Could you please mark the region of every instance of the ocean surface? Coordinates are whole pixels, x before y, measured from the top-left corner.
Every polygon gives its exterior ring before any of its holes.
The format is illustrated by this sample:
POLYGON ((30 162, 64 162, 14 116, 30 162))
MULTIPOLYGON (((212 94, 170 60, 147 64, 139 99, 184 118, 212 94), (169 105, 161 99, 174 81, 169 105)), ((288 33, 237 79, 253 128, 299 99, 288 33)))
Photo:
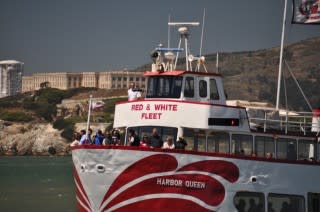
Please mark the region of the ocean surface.
POLYGON ((0 159, 0 212, 33 211, 62 211, 66 212, 76 211, 75 187, 72 174, 72 157, 38 157, 28 156, 6 157, 1 156, 0 159))

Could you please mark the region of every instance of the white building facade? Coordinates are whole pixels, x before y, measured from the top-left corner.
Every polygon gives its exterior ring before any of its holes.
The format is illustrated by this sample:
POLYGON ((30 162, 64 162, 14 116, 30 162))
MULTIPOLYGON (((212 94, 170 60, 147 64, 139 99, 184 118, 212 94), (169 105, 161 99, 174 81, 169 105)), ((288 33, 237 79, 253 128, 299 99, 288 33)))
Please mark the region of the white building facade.
POLYGON ((22 88, 22 78, 24 66, 24 63, 18 61, 12 60, 3 60, 5 61, 0 61, 0 98, 17 94, 21 92, 22 88))

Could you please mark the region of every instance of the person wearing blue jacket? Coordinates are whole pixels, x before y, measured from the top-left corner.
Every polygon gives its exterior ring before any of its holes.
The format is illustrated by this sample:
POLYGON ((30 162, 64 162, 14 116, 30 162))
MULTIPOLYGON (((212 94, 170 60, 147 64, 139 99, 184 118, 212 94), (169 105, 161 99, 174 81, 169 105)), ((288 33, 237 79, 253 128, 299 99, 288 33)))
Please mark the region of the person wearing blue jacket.
POLYGON ((94 143, 96 145, 102 145, 104 137, 101 130, 98 130, 95 136, 94 143))

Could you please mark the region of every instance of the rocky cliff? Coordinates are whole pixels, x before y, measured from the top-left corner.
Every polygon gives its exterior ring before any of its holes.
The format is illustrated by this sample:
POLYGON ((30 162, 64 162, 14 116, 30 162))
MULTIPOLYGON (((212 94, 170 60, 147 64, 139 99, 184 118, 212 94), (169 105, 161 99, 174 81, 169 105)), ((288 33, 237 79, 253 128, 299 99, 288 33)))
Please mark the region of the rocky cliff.
POLYGON ((61 132, 53 128, 51 124, 41 124, 37 123, 37 124, 32 123, 24 124, 5 122, 1 121, 0 124, 0 155, 42 155, 46 156, 53 155, 70 155, 70 149, 69 145, 64 138, 63 139, 60 135, 61 132))

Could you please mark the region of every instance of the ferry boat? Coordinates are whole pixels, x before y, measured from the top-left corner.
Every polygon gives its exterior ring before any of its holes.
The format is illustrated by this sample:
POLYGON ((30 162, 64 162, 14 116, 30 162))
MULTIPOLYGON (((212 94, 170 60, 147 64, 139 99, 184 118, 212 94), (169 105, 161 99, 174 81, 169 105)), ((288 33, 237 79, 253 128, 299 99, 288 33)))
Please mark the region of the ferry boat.
POLYGON ((153 62, 151 71, 144 74, 147 78, 147 86, 144 98, 131 101, 120 102, 115 105, 114 128, 122 129, 125 133, 124 145, 114 146, 81 145, 73 147, 72 151, 78 210, 83 211, 187 211, 258 212, 263 211, 286 212, 320 212, 320 184, 317 179, 320 175, 319 150, 319 124, 320 110, 314 110, 312 124, 310 115, 293 112, 284 112, 284 116, 277 110, 256 104, 243 106, 227 104, 221 74, 207 71, 204 65, 204 56, 195 57, 190 54, 188 47, 189 29, 200 24, 195 22, 185 23, 170 22, 168 25, 179 28, 180 40, 178 48, 157 47, 152 54, 153 62), (154 147, 147 147, 130 146, 128 140, 132 133, 141 138, 146 135, 150 140, 154 131, 158 131, 158 135, 163 142, 169 137, 178 142, 184 140, 187 144, 184 149, 165 149, 154 147), (186 64, 185 70, 176 70, 177 59, 180 52, 185 52, 186 64), (184 43, 184 49, 179 47, 184 43))

